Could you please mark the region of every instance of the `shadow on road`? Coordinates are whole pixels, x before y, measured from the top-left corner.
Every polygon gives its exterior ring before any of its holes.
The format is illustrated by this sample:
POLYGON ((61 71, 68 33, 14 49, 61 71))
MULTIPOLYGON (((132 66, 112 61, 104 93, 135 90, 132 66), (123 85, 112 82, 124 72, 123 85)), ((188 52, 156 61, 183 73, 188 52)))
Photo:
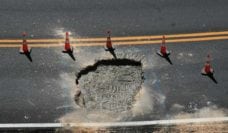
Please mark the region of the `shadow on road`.
POLYGON ((105 51, 109 51, 111 55, 112 55, 114 59, 117 59, 116 55, 115 50, 114 48, 107 48, 109 49, 105 49, 105 51))
POLYGON ((173 64, 170 58, 169 57, 170 54, 167 54, 163 56, 157 53, 157 55, 158 55, 163 58, 172 65, 173 65, 173 64))
POLYGON ((30 62, 33 62, 31 55, 31 51, 27 53, 21 53, 19 54, 24 54, 28 59, 30 62))
POLYGON ((67 53, 75 62, 75 58, 73 54, 73 48, 71 52, 71 50, 67 51, 62 51, 63 53, 67 53))
POLYGON ((210 74, 201 74, 204 76, 208 76, 214 83, 218 84, 217 80, 215 79, 213 73, 208 73, 210 74))

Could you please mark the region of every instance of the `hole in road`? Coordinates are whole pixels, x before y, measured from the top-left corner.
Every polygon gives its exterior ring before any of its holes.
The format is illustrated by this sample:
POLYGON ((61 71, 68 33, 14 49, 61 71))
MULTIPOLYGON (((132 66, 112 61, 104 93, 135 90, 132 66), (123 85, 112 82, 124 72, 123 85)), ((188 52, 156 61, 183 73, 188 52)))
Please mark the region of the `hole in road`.
POLYGON ((75 98, 75 103, 89 111, 109 111, 117 113, 120 112, 127 111, 131 109, 135 101, 135 97, 140 90, 143 80, 142 62, 138 61, 126 59, 113 59, 111 60, 101 60, 97 61, 94 65, 88 66, 79 72, 76 77, 76 82, 80 87, 80 89, 76 91, 75 98))

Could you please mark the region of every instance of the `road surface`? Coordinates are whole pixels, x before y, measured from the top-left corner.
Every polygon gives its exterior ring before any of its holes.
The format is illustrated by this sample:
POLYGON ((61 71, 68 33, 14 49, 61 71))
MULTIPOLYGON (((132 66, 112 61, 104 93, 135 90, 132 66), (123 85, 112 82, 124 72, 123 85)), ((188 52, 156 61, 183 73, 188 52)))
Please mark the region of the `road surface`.
POLYGON ((1 41, 6 39, 11 40, 7 43, 1 42, 0 54, 1 58, 0 73, 0 106, 1 110, 0 119, 0 123, 29 123, 56 122, 67 114, 75 111, 75 105, 71 96, 74 95, 75 81, 76 77, 75 74, 88 65, 92 65, 97 60, 113 58, 109 53, 105 52, 102 45, 103 41, 94 46, 95 42, 91 41, 90 46, 84 47, 83 44, 79 47, 75 47, 75 62, 69 57, 61 53, 63 46, 62 42, 48 43, 42 42, 38 39, 44 39, 48 40, 57 39, 64 39, 64 32, 70 31, 73 38, 87 38, 105 37, 106 31, 111 30, 114 37, 134 37, 127 45, 125 41, 120 41, 115 43, 117 57, 120 58, 142 59, 145 80, 143 86, 148 92, 149 96, 149 100, 141 101, 143 106, 139 106, 146 109, 134 117, 125 118, 126 121, 164 119, 190 117, 227 116, 228 100, 227 80, 228 70, 228 46, 227 35, 214 35, 215 38, 225 36, 225 38, 213 40, 211 35, 200 37, 186 37, 196 41, 176 41, 170 42, 168 37, 167 42, 168 47, 172 53, 170 57, 174 65, 170 65, 163 59, 156 55, 156 52, 159 48, 160 40, 144 43, 137 40, 136 36, 172 35, 176 34, 206 32, 227 31, 228 27, 228 20, 226 16, 228 2, 224 0, 213 1, 203 0, 185 1, 181 0, 169 1, 165 0, 153 1, 145 0, 139 1, 135 0, 131 1, 127 0, 118 1, 104 0, 100 1, 58 0, 41 0, 37 1, 33 0, 23 0, 19 1, 9 0, 2 0, 0 7, 0 35, 1 41), (21 35, 24 31, 28 33, 29 39, 38 40, 37 43, 42 45, 30 44, 33 46, 32 57, 34 61, 31 64, 23 55, 19 55, 19 42, 14 43, 15 39, 20 39, 21 35), (212 56, 212 65, 215 70, 215 74, 218 84, 214 84, 209 78, 201 76, 200 72, 204 64, 206 56, 209 52, 212 56), (199 39, 205 37, 209 38, 203 41, 199 39), (150 107, 148 111, 147 105, 150 107))

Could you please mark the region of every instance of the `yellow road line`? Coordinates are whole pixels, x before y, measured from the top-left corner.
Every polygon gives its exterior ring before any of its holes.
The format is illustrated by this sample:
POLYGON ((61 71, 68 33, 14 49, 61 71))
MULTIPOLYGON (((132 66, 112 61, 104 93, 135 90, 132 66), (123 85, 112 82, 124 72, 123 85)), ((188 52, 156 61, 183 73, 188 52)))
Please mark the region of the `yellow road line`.
MULTIPOLYGON (((194 38, 174 39, 167 39, 166 42, 169 43, 192 42, 196 42, 209 41, 224 40, 228 40, 228 34, 227 36, 223 36, 209 37, 194 38)), ((113 44, 115 45, 138 45, 155 44, 159 44, 162 42, 159 40, 147 40, 145 41, 130 41, 126 42, 122 41, 123 42, 117 42, 113 44)), ((30 47, 63 47, 63 44, 29 44, 30 47)), ((106 44, 104 43, 79 43, 75 44, 70 44, 73 46, 103 46, 106 44)), ((0 44, 0 46, 1 48, 6 47, 19 47, 22 45, 18 44, 0 44)))
POLYGON ((2 44, 4 45, 0 45, 0 48, 13 48, 20 47, 22 45, 18 45, 6 44, 2 44))
MULTIPOLYGON (((208 41, 223 40, 228 40, 228 36, 220 36, 216 37, 211 37, 195 38, 179 39, 168 39, 167 38, 166 43, 173 43, 188 42, 197 42, 208 41)), ((121 42, 117 42, 113 44, 115 45, 139 45, 154 44, 159 44, 162 42, 159 40, 149 40, 147 41, 137 41, 121 42)), ((74 46, 103 46, 106 44, 102 43, 81 43, 77 44, 71 44, 74 46)))
MULTIPOLYGON (((175 38, 194 37, 198 37, 211 36, 228 35, 228 31, 219 31, 217 32, 211 32, 193 33, 175 34, 166 35, 167 40, 168 39, 175 38)), ((138 36, 120 37, 112 37, 112 40, 115 41, 123 41, 140 40, 144 40, 161 39, 162 37, 162 35, 152 35, 148 36, 138 36)), ((62 39, 28 39, 28 42, 33 43, 39 43, 43 42, 48 43, 62 43, 64 42, 64 38, 62 39)), ((102 38, 71 38, 72 43, 73 42, 75 41, 79 42, 83 42, 106 41, 106 38, 104 37, 102 38)), ((20 43, 23 41, 20 39, 0 39, 0 43, 20 43)))

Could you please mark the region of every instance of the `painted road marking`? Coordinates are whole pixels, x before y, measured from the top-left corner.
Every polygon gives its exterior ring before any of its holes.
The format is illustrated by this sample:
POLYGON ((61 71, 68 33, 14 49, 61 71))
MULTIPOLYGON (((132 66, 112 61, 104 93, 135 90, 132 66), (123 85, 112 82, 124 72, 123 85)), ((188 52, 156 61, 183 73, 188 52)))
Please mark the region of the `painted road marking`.
MULTIPOLYGON (((228 40, 228 36, 220 36, 216 37, 212 37, 196 38, 178 39, 174 39, 170 40, 168 39, 167 38, 166 43, 177 43, 184 42, 182 43, 190 42, 194 42, 211 41, 224 40, 228 40)), ((156 40, 152 41, 148 40, 150 41, 137 41, 119 42, 115 42, 114 45, 143 45, 160 44, 161 42, 161 40, 156 40)), ((60 44, 42 44, 38 43, 36 44, 29 44, 30 47, 39 47, 43 48, 56 47, 61 47, 65 44, 64 43, 60 44)), ((105 44, 105 42, 101 43, 86 43, 70 44, 73 46, 104 46, 105 44)), ((0 48, 10 48, 21 47, 21 44, 0 44, 0 48)))
POLYGON ((14 123, 0 124, 0 129, 3 128, 41 128, 50 127, 54 128, 73 127, 84 127, 88 128, 93 127, 128 127, 141 126, 160 125, 169 125, 188 124, 200 124, 207 123, 205 124, 212 123, 219 123, 223 122, 227 123, 228 121, 228 117, 216 117, 214 118, 202 118, 184 119, 178 119, 162 120, 144 121, 138 121, 122 122, 118 122, 92 123, 93 122, 89 123, 14 123))
MULTIPOLYGON (((191 37, 197 37, 210 36, 227 35, 228 35, 228 31, 220 31, 218 32, 209 32, 195 33, 191 33, 177 34, 165 35, 167 39, 168 38, 174 38, 191 37)), ((161 39, 163 35, 153 35, 149 36, 138 36, 120 37, 112 37, 112 40, 115 41, 120 41, 137 40, 144 40, 157 39, 161 39)), ((86 42, 88 42, 93 41, 91 42, 98 41, 106 41, 106 38, 71 38, 71 41, 86 42)), ((45 43, 54 42, 64 42, 64 39, 28 39, 28 41, 32 43, 41 42, 47 42, 45 43)), ((21 39, 0 39, 0 43, 20 43, 21 41, 21 39)))
MULTIPOLYGON (((193 42, 212 41, 221 40, 228 40, 228 31, 222 31, 218 32, 210 32, 196 33, 180 34, 166 35, 166 42, 169 43, 191 42, 193 42)), ((156 44, 160 44, 161 42, 162 35, 157 35, 153 36, 142 36, 122 37, 114 37, 112 38, 114 46, 115 45, 135 45, 156 44)), ((60 47, 65 44, 64 43, 64 39, 28 39, 28 44, 32 47, 60 47)), ((71 39, 72 46, 104 46, 106 41, 106 38, 88 38, 78 39, 72 38, 74 39, 71 39)), ((1 40, 0 41, 0 46, 1 48, 8 47, 20 47, 21 45, 22 40, 14 40, 16 39, 10 40, 3 39, 1 40)))

